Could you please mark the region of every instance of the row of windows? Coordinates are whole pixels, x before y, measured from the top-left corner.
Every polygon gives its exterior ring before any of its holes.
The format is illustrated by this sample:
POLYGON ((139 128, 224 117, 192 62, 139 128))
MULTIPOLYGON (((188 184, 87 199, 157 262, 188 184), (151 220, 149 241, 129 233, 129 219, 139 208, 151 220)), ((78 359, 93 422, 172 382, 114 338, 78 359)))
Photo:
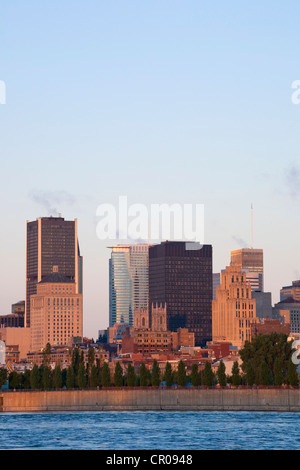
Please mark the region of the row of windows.
POLYGON ((254 316, 253 311, 250 311, 247 315, 247 312, 245 311, 239 312, 241 311, 236 311, 236 318, 240 318, 240 317, 244 318, 248 317, 249 318, 253 318, 254 316))
POLYGON ((169 343, 169 341, 167 340, 163 340, 159 339, 155 340, 153 339, 149 341, 148 339, 146 340, 138 340, 138 342, 139 344, 144 343, 149 343, 147 342, 156 343, 161 343, 161 342, 165 343, 169 343))

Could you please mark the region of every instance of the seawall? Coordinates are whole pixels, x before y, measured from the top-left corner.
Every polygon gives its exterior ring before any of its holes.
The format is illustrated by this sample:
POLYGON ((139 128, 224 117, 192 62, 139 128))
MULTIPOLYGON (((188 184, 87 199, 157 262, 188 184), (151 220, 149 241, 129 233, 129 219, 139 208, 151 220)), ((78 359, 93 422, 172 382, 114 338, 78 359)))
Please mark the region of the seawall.
POLYGON ((118 389, 84 390, 38 391, 7 391, 0 394, 0 412, 54 412, 77 411, 212 411, 265 411, 288 412, 300 412, 300 389, 223 389, 213 388, 211 389, 118 389))

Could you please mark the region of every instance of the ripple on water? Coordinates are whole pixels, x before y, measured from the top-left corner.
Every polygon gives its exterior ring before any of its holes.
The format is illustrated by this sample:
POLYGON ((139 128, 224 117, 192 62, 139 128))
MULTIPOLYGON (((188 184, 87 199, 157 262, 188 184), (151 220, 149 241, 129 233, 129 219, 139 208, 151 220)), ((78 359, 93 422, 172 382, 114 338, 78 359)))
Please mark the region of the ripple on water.
POLYGON ((59 449, 74 450, 78 449, 107 450, 137 450, 141 449, 160 450, 217 450, 234 449, 254 450, 300 449, 299 428, 299 421, 300 413, 224 412, 101 412, 94 413, 85 412, 78 413, 10 413, 0 415, 0 449, 59 449))

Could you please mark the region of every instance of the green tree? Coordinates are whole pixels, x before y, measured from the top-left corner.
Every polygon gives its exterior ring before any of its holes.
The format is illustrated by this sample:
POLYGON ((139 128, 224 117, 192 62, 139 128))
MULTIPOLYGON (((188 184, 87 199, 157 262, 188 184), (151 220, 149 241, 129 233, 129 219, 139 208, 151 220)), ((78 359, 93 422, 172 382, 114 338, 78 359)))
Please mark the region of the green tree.
POLYGON ((51 371, 50 367, 45 365, 42 369, 42 387, 46 390, 50 389, 51 385, 51 371))
POLYGON ((12 371, 9 376, 9 388, 11 388, 15 389, 20 388, 21 382, 21 375, 16 371, 12 371))
POLYGON ((148 374, 147 369, 144 362, 143 361, 140 367, 139 373, 140 377, 140 386, 145 387, 148 385, 148 374))
POLYGON ((65 388, 66 386, 67 372, 67 368, 63 368, 61 372, 62 378, 62 388, 65 388))
POLYGON ((2 389, 3 385, 6 383, 7 379, 7 369, 5 368, 0 368, 0 389, 2 389))
POLYGON ((54 370, 53 378, 54 382, 54 387, 57 389, 61 389, 62 387, 62 373, 61 369, 59 365, 56 365, 55 369, 54 370))
POLYGON ((214 383, 215 378, 212 370, 211 363, 207 361, 205 364, 204 370, 203 373, 203 384, 206 386, 212 386, 214 383))
POLYGON ((269 385, 269 369, 267 364, 266 361, 263 360, 260 365, 259 370, 259 384, 265 386, 269 385))
POLYGON ((91 347, 90 349, 89 347, 88 354, 88 362, 89 368, 91 371, 91 368, 95 361, 95 351, 93 347, 91 347))
POLYGON ((218 367, 217 374, 218 382, 221 387, 225 387, 226 385, 227 380, 226 379, 226 369, 223 361, 221 360, 218 367))
POLYGON ((263 335, 261 334, 254 338, 250 341, 246 341, 243 348, 240 351, 240 356, 242 361, 241 369, 246 372, 248 363, 251 361, 255 376, 254 383, 259 384, 260 382, 260 370, 262 362, 266 362, 268 369, 268 383, 273 383, 275 380, 275 362, 277 357, 281 361, 283 378, 287 376, 288 365, 292 352, 292 342, 287 340, 288 336, 281 333, 274 332, 268 335, 263 335))
POLYGON ((115 367, 114 376, 114 385, 119 388, 122 387, 123 383, 123 371, 122 367, 119 362, 117 362, 115 367))
POLYGON ((79 365, 77 380, 78 386, 81 390, 82 389, 86 388, 87 384, 86 370, 85 366, 83 362, 81 362, 80 367, 79 365))
POLYGON ((198 369, 198 365, 195 363, 192 364, 191 377, 191 381, 192 385, 196 387, 200 385, 200 375, 198 369))
POLYGON ((95 364, 91 366, 90 381, 90 385, 92 388, 96 388, 98 385, 98 370, 96 365, 95 364))
POLYGON ((107 362, 104 362, 103 367, 102 365, 101 376, 101 382, 103 387, 109 387, 111 384, 111 380, 109 366, 107 362))
POLYGON ((74 376, 77 376, 79 367, 80 365, 80 349, 78 346, 73 350, 72 355, 72 365, 74 373, 74 376))
POLYGON ((185 366, 183 361, 181 359, 178 364, 178 369, 177 367, 178 375, 178 385, 184 387, 185 387, 187 383, 187 379, 185 366))
POLYGON ((48 366, 50 366, 49 365, 51 361, 51 347, 50 343, 47 343, 47 344, 43 351, 43 365, 48 366))
POLYGON ((94 365, 95 361, 95 351, 94 347, 90 347, 88 350, 88 363, 87 368, 88 380, 90 384, 90 378, 92 366, 94 365))
POLYGON ((74 368, 71 364, 67 369, 66 378, 66 387, 69 389, 73 389, 75 386, 75 381, 74 368))
POLYGON ((283 383, 283 373, 282 360, 278 357, 276 357, 274 363, 274 384, 277 386, 281 386, 283 383))
POLYGON ((152 386, 159 386, 160 384, 160 369, 157 361, 156 358, 153 362, 152 372, 151 376, 151 380, 152 386))
POLYGON ((172 371, 172 383, 174 384, 178 384, 178 368, 174 369, 172 371))
POLYGON ((297 370, 297 365, 292 362, 291 358, 290 358, 288 366, 287 377, 288 384, 294 387, 297 387, 299 384, 299 382, 297 370))
POLYGON ((237 361, 236 360, 233 364, 232 371, 232 378, 231 376, 232 384, 235 386, 237 386, 241 384, 241 379, 239 366, 237 361))
POLYGON ((128 366, 127 370, 127 374, 126 381, 128 386, 131 387, 135 386, 136 381, 136 377, 133 365, 129 363, 128 366))
POLYGON ((169 387, 172 385, 172 368, 170 363, 168 362, 167 361, 166 365, 164 377, 165 383, 166 381, 166 386, 169 387))
POLYGON ((22 388, 25 389, 30 389, 30 377, 31 371, 29 369, 25 369, 24 373, 22 375, 22 388))
POLYGON ((36 363, 35 365, 34 363, 30 376, 30 385, 32 390, 38 389, 40 385, 40 377, 39 368, 36 363))
POLYGON ((248 361, 248 362, 245 368, 245 373, 246 383, 250 386, 252 387, 254 385, 255 381, 255 372, 254 370, 252 361, 248 361))

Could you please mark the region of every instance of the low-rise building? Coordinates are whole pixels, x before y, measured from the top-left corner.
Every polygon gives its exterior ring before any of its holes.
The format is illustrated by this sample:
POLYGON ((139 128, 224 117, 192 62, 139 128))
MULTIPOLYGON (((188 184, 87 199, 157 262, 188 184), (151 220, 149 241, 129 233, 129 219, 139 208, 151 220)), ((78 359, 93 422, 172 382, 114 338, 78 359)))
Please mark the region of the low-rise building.
POLYGON ((285 334, 285 335, 289 336, 290 332, 290 325, 288 324, 284 324, 278 319, 271 319, 267 317, 268 318, 261 319, 259 323, 252 324, 252 329, 251 334, 253 339, 254 338, 256 337, 260 334, 264 335, 268 335, 274 332, 279 333, 285 334))

